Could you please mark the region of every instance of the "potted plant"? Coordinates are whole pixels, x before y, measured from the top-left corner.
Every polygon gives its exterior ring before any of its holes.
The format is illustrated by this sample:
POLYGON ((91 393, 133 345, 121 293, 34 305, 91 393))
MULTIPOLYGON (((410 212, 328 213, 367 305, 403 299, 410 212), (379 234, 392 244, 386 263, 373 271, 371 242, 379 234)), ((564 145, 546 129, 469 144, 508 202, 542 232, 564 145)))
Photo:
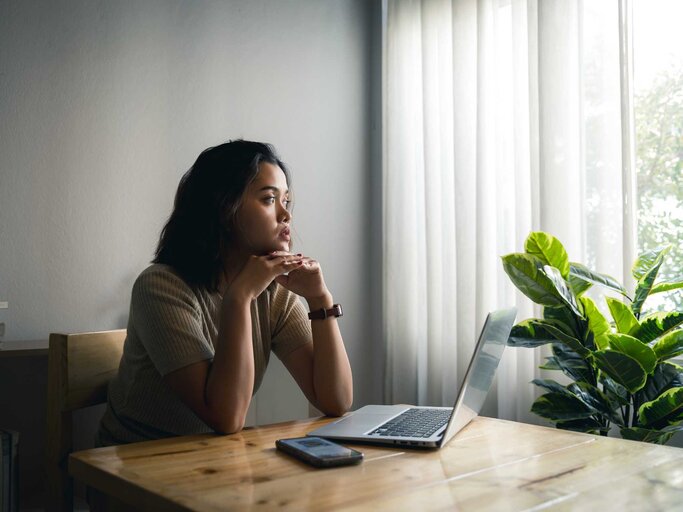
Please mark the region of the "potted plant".
POLYGON ((569 261, 566 251, 558 239, 544 232, 531 232, 525 243, 525 252, 509 254, 502 257, 504 269, 516 287, 534 302, 542 306, 542 318, 525 320, 514 326, 508 341, 509 346, 530 348, 551 344, 552 354, 540 369, 561 371, 574 382, 566 386, 552 379, 534 379, 533 383, 547 391, 533 403, 532 412, 555 423, 558 428, 607 435, 614 424, 619 427, 622 438, 664 444, 679 430, 683 430, 683 368, 670 360, 683 352, 683 311, 659 312, 642 316, 642 306, 650 295, 683 288, 683 279, 676 282, 655 282, 668 248, 644 253, 635 262, 632 272, 637 283, 632 297, 614 278, 590 270, 583 265, 569 261), (608 321, 591 298, 583 294, 593 285, 600 285, 618 293, 623 300, 607 297, 606 302, 612 318, 608 321))

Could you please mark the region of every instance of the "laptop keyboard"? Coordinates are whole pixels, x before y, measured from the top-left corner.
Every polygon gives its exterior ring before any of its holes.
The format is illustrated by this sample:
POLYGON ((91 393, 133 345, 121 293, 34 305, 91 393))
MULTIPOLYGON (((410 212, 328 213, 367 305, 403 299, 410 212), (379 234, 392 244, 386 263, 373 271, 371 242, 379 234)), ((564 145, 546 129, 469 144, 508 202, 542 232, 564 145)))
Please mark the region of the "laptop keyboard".
POLYGON ((373 435, 397 437, 417 437, 428 438, 447 423, 451 415, 451 409, 429 409, 413 408, 407 410, 398 416, 386 422, 368 435, 373 435))

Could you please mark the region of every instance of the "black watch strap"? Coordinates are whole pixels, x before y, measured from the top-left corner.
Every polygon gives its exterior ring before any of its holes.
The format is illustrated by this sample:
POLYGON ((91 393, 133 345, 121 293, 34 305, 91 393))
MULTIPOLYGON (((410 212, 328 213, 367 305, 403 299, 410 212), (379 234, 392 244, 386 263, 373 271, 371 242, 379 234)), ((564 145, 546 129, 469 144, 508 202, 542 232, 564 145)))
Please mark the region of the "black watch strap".
POLYGON ((308 318, 311 320, 323 320, 329 317, 339 317, 343 316, 343 312, 341 304, 334 304, 332 308, 328 309, 322 308, 318 310, 312 311, 308 313, 308 318))

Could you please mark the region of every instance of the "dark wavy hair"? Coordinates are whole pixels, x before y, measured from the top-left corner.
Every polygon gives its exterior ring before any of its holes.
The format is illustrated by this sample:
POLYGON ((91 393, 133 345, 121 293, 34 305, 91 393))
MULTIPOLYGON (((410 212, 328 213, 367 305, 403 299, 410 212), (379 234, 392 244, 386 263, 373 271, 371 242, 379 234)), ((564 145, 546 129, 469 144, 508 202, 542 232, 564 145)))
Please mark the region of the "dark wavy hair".
POLYGON ((222 261, 231 244, 231 233, 235 229, 236 215, 246 188, 256 178, 261 162, 267 162, 278 166, 284 171, 288 186, 290 181, 289 172, 271 144, 241 140, 235 140, 204 150, 194 164, 182 177, 175 197, 174 208, 161 233, 153 262, 170 265, 192 288, 202 288, 212 292, 217 291, 222 270, 222 261))

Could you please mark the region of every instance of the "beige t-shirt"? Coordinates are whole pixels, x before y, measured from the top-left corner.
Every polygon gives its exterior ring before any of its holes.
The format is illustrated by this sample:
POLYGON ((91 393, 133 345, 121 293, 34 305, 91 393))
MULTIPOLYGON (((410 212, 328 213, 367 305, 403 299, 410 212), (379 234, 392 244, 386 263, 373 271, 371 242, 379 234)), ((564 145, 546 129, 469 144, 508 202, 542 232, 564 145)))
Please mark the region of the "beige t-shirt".
MULTIPOLYGON (((211 432, 212 430, 163 383, 162 377, 175 370, 203 360, 212 359, 219 325, 220 295, 202 290, 193 290, 167 265, 153 264, 141 273, 133 287, 127 333, 118 374, 109 384, 107 409, 101 423, 97 438, 98 446, 127 443, 173 436, 211 432)), ((271 349, 281 359, 304 344, 312 341, 310 323, 303 305, 293 293, 273 282, 251 305, 252 333, 255 370, 254 393, 258 389, 266 369, 271 349)))

